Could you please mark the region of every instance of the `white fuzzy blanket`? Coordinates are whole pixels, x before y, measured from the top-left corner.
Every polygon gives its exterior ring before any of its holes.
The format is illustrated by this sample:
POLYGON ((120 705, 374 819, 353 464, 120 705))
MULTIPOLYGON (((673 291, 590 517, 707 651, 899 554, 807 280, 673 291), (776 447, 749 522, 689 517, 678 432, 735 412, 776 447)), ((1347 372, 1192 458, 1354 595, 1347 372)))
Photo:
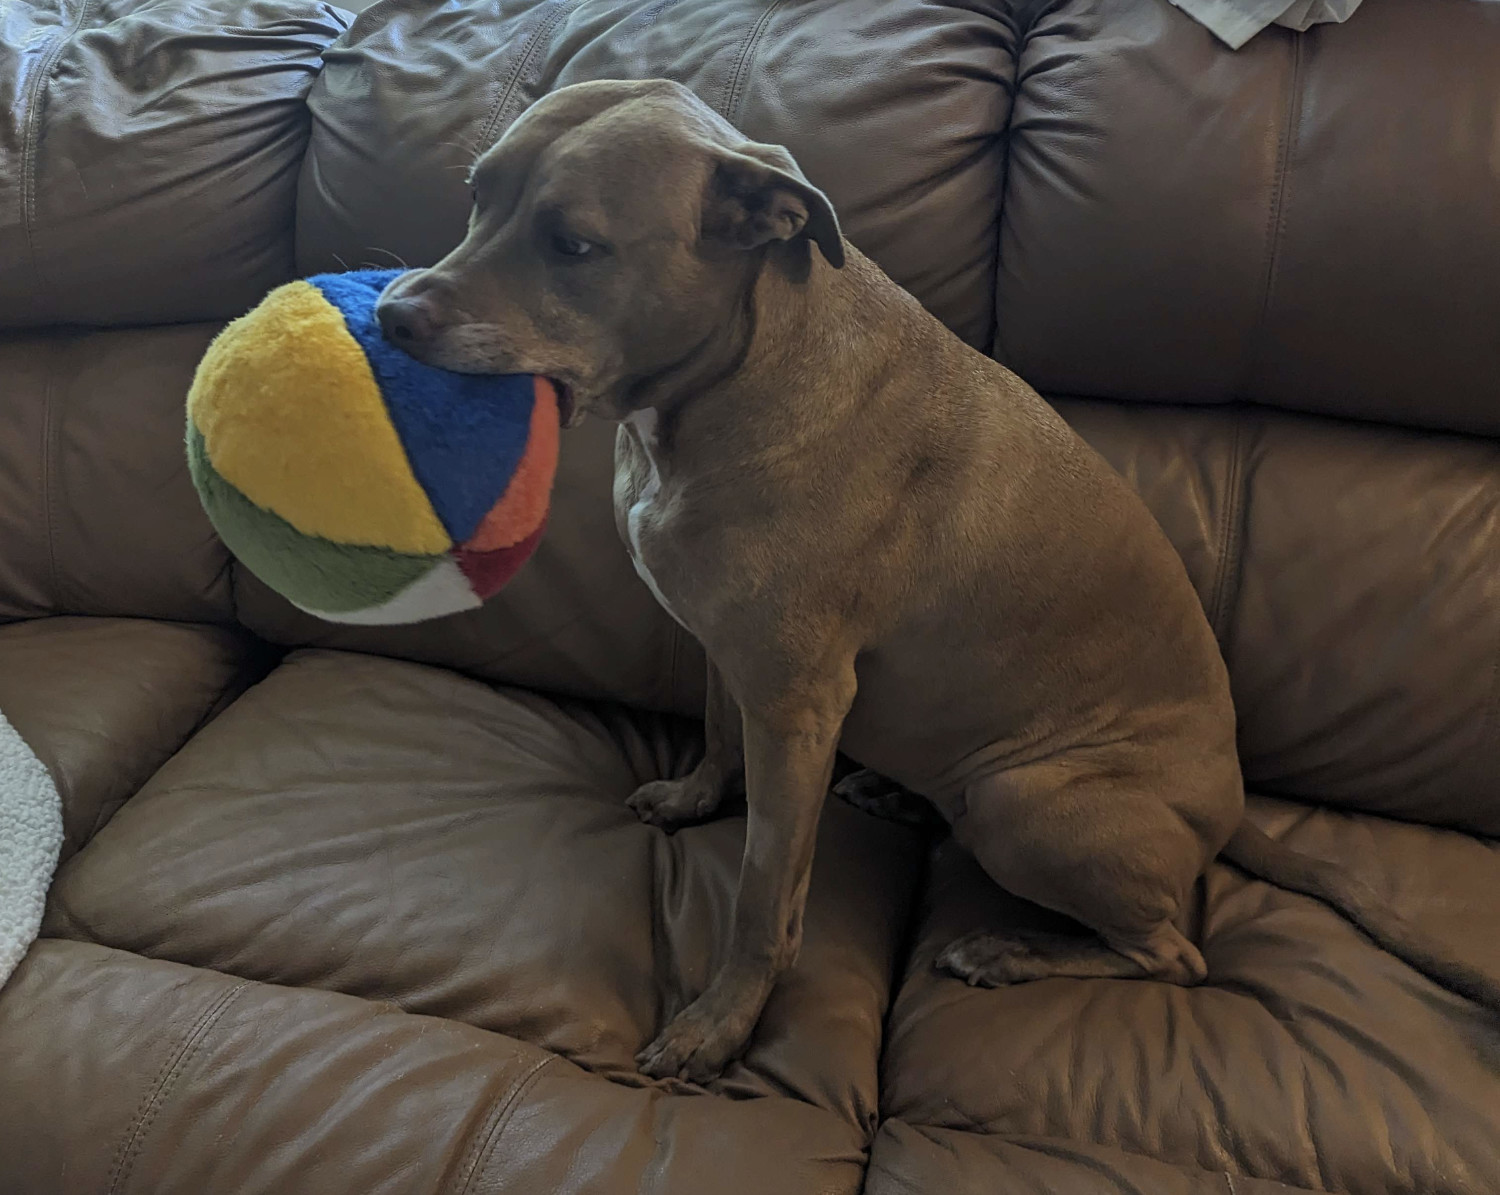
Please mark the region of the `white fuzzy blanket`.
POLYGON ((6 982, 39 932, 46 896, 59 855, 63 832, 61 799, 48 771, 5 717, 0 713, 0 986, 6 982))

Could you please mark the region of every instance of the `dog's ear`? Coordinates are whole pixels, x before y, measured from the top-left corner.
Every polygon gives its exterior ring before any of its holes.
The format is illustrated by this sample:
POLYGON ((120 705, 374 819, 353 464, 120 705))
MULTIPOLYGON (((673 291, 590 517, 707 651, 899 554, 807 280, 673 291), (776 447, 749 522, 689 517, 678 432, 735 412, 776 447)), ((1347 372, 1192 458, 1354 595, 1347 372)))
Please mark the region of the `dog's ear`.
POLYGON ((717 148, 704 206, 702 229, 704 238, 747 250, 774 241, 789 241, 806 234, 834 268, 842 268, 846 261, 838 219, 828 198, 804 178, 790 154, 782 147, 748 142, 731 149, 717 148))

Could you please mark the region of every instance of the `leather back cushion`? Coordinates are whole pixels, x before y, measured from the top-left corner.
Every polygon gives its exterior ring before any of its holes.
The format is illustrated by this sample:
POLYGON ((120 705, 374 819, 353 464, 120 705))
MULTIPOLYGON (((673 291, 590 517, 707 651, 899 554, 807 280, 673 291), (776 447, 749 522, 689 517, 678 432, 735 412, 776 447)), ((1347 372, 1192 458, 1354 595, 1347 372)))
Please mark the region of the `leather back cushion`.
MULTIPOLYGON (((1250 396, 1270 404, 1476 430, 1500 430, 1492 395, 1500 338, 1483 336, 1478 313, 1500 306, 1493 144, 1499 88, 1496 15, 1464 0, 1366 0, 1358 20, 1299 38, 1273 30, 1237 56, 1160 0, 967 8, 907 3, 765 5, 741 0, 475 0, 458 6, 378 5, 358 17, 310 94, 313 125, 298 198, 298 265, 304 271, 368 262, 435 260, 461 237, 469 202, 463 171, 538 95, 582 78, 666 76, 682 80, 752 137, 787 145, 839 209, 847 234, 954 330, 1050 391, 1198 403, 1250 396), (1446 79, 1443 88, 1387 89, 1392 76, 1446 79)), ((1500 718, 1496 712, 1500 635, 1500 486, 1493 443, 1259 413, 1253 408, 1203 412, 1070 403, 1065 413, 1142 491, 1187 561, 1232 667, 1248 776, 1257 787, 1429 821, 1500 832, 1500 718)), ((240 572, 237 609, 251 626, 283 642, 350 646, 458 666, 494 679, 692 713, 701 697, 701 654, 649 598, 618 544, 609 511, 609 428, 588 425, 566 437, 549 535, 528 568, 485 611, 417 628, 375 631, 328 627, 299 616, 240 572)))
POLYGON ((468 0, 451 5, 377 5, 360 16, 335 48, 308 100, 314 122, 298 202, 298 266, 304 273, 361 263, 429 265, 462 238, 470 204, 465 169, 535 99, 566 84, 597 78, 671 77, 689 86, 752 138, 788 146, 814 183, 828 192, 850 237, 972 344, 988 346, 993 319, 994 261, 1014 34, 1006 20, 956 7, 899 0, 813 0, 781 5, 733 0, 468 0))
MULTIPOLYGON (((1082 435, 1137 487, 1183 557, 1230 664, 1247 782, 1257 790, 1500 835, 1500 449, 1481 439, 1348 425, 1306 416, 1071 401, 1058 405, 1082 435)), ((569 515, 554 520, 537 554, 507 588, 481 611, 408 629, 334 628, 299 613, 237 569, 237 611, 250 626, 278 642, 356 648, 452 666, 492 679, 691 714, 701 713, 703 653, 659 608, 635 575, 616 534, 609 509, 609 428, 590 422, 565 437, 558 494, 569 515)))
POLYGON ((1232 53, 1183 13, 1160 0, 1068 0, 1043 6, 1025 29, 1009 143, 996 313, 996 354, 1044 392, 1194 403, 1246 400, 1285 408, 1500 435, 1500 336, 1495 332, 1500 303, 1500 5, 1459 0, 1365 0, 1354 19, 1299 35, 1273 27, 1232 53))
POLYGON ((499 594, 478 610, 405 627, 355 627, 322 622, 294 608, 237 564, 234 570, 235 606, 240 620, 274 643, 351 649, 453 667, 483 678, 571 696, 617 700, 637 707, 702 715, 703 662, 699 651, 638 579, 615 530, 611 501, 613 426, 592 420, 564 434, 547 529, 535 553, 499 594))
POLYGON ((315 120, 299 198, 299 265, 305 272, 355 262, 432 261, 460 237, 469 202, 462 171, 535 97, 582 78, 668 76, 684 82, 753 138, 785 144, 836 204, 849 236, 968 342, 994 352, 1045 393, 1189 403, 1246 400, 1291 409, 1488 434, 1500 434, 1500 338, 1492 330, 1500 295, 1500 180, 1492 151, 1500 132, 1500 7, 1463 0, 1366 0, 1356 20, 1299 34, 1272 28, 1235 53, 1162 0, 1073 0, 966 7, 893 0, 766 5, 745 0, 473 0, 456 6, 375 5, 334 49, 309 101, 315 120))
POLYGON ((228 556, 202 512, 188 476, 183 445, 184 398, 195 364, 219 325, 190 325, 144 330, 0 335, 0 590, 0 622, 53 614, 113 615, 224 623, 232 621, 228 556))
POLYGON ((1240 725, 1240 749, 1248 786, 1255 789, 1491 834, 1500 833, 1500 584, 1500 444, 1476 439, 1355 426, 1309 417, 1282 416, 1250 410, 1201 411, 1077 401, 1059 404, 1074 426, 1140 491, 1187 564, 1228 661, 1240 725))
MULTIPOLYGON (((1113 161, 1109 139, 1074 138, 1063 157, 1039 157, 1035 138, 1087 111, 1104 123, 1123 102, 1098 89, 1138 41, 1193 77, 1207 111, 1235 111, 1229 83, 1283 43, 1275 33, 1247 58, 1224 58, 1155 0, 1110 34, 1121 53, 1066 87, 1068 64, 1101 52, 1084 34, 1120 8, 1064 2, 1021 31, 1002 15, 904 3, 761 6, 733 0, 697 4, 492 0, 466 5, 378 5, 359 17, 312 91, 313 129, 300 187, 300 268, 400 256, 431 261, 458 238, 468 201, 461 168, 539 93, 586 76, 669 74, 686 80, 754 136, 788 144, 840 207, 850 235, 963 336, 984 344, 1000 304, 1001 345, 1035 382, 1133 397, 1220 398, 1221 349, 1177 342, 1184 293, 1207 293, 1173 227, 1198 246, 1229 253, 1233 221, 1193 231, 1183 210, 1111 220, 1151 178, 1134 165, 1110 204, 1073 210, 1080 195, 1102 196, 1118 177, 1082 173, 1113 161), (1013 127, 1013 157, 1000 278, 994 273, 1003 143, 1016 50, 1043 55, 1021 76, 1021 96, 1060 70, 1044 106, 1013 127), (1156 244, 1181 281, 1142 297, 1140 244, 1156 244), (1084 272, 1067 253, 1097 225, 1111 229, 1084 272), (1095 292, 1115 295, 1109 312, 1077 306, 1095 292), (1062 236, 1047 221, 1075 219, 1062 236)), ((1232 666, 1248 776, 1260 788, 1500 833, 1500 718, 1496 712, 1500 635, 1500 470, 1494 443, 1261 413, 1064 404, 1081 430, 1140 488, 1187 561, 1232 666)), ((201 516, 182 467, 180 401, 210 328, 12 338, 0 345, 0 372, 11 389, 0 409, 0 619, 64 611, 220 620, 232 614, 226 557, 201 516)), ((638 582, 617 540, 609 507, 610 428, 588 424, 565 438, 550 530, 537 556, 493 604, 471 615, 394 631, 335 628, 297 614, 237 568, 233 613, 271 639, 359 648, 455 666, 490 679, 692 713, 701 698, 702 656, 638 582)), ((181 172, 189 135, 243 150, 234 121, 197 121, 201 107, 129 126, 139 164, 178 205, 148 206, 156 225, 114 225, 89 285, 37 287, 6 270, 0 300, 44 318, 109 318, 117 311, 247 303, 289 266, 270 210, 300 145, 300 97, 319 44, 343 18, 309 16, 265 55, 252 37, 228 57, 181 66, 190 95, 206 76, 268 96, 263 105, 228 102, 260 147, 239 166, 267 186, 240 203, 236 171, 181 172), (226 220, 209 239, 244 269, 209 254, 182 263, 172 287, 142 283, 136 250, 168 263, 157 229, 169 211, 201 251, 196 220, 226 220)), ((1431 402, 1432 422, 1484 422, 1474 398, 1484 346, 1427 321, 1440 388, 1369 373, 1359 344, 1330 335, 1321 342, 1342 366, 1341 409, 1392 412, 1391 402, 1431 402)), ((37 37, 66 56, 191 7, 166 0, 126 11, 90 5, 73 35, 37 37)), ((1435 262, 1480 298, 1484 285, 1432 230, 1433 258, 1395 261, 1412 292, 1441 296, 1435 262)), ((49 91, 40 130, 151 105, 90 105, 88 90, 49 91)), ((1399 0, 1369 0, 1358 23, 1376 30, 1410 8, 1399 0)), ((247 29, 285 16, 279 0, 236 8, 247 29)), ((1461 150, 1486 116, 1453 105, 1461 150)), ((1438 31, 1467 18, 1435 0, 1438 31)), ((88 71, 96 88, 105 66, 131 74, 120 53, 88 71)), ((89 234, 90 220, 67 218, 68 236, 89 234)), ((77 80, 61 65, 46 88, 77 80)), ((1300 42, 1306 55, 1337 30, 1300 42)), ((1129 94, 1149 95, 1147 69, 1129 94)), ((1465 218, 1476 238, 1491 226, 1465 218)))
POLYGON ((293 269, 291 224, 298 170, 308 130, 304 98, 318 68, 320 52, 347 24, 347 14, 317 0, 31 0, 0 6, 0 230, 0 328, 60 323, 111 324, 210 319, 238 315, 293 269))
MULTIPOLYGON (((378 5, 360 15, 335 47, 309 97, 312 129, 298 196, 298 269, 305 273, 359 264, 432 263, 462 238, 470 204, 465 169, 531 102, 557 87, 591 78, 668 76, 684 82, 754 138, 787 145, 836 203, 846 232, 971 343, 987 347, 993 319, 995 229, 1012 58, 1010 26, 986 14, 898 0, 853 5, 832 0, 769 7, 740 0, 468 0, 454 5, 378 5)), ((609 503, 613 429, 588 423, 565 436, 547 536, 523 572, 483 611, 423 626, 377 631, 330 627, 300 615, 239 569, 235 586, 240 617, 277 641, 355 647, 457 666, 494 680, 701 714, 702 653, 658 607, 635 574, 617 539, 609 503)))

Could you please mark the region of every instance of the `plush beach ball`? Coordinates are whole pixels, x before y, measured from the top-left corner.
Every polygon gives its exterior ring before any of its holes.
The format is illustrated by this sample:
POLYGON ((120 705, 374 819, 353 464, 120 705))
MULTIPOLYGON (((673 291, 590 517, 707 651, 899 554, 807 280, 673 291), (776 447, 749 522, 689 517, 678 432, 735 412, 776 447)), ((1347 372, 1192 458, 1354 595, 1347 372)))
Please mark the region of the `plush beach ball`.
POLYGON ((510 579, 537 546, 545 523, 558 454, 559 414, 555 388, 539 375, 463 375, 425 366, 385 340, 374 316, 375 301, 398 271, 357 271, 293 282, 272 291, 258 307, 226 327, 205 352, 189 392, 187 438, 190 470, 204 507, 225 544, 255 575, 303 610, 330 621, 365 624, 410 623, 477 607, 510 579))

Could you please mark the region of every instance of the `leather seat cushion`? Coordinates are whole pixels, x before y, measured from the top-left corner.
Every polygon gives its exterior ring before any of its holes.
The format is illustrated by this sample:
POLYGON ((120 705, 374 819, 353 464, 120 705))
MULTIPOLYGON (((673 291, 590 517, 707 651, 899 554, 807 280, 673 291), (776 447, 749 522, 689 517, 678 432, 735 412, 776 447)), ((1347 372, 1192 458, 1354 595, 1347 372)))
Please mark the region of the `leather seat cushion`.
POLYGON ((431 1192, 447 1195, 607 1195, 777 1192, 789 1195, 853 1195, 861 1181, 864 1133, 836 1114, 789 1097, 731 1100, 625 1086, 593 1075, 533 1044, 450 1020, 407 1014, 392 1005, 329 992, 274 986, 86 944, 46 940, 30 953, 0 999, 0 1051, 7 1081, 0 1089, 0 1157, 7 1190, 37 1195, 149 1192, 153 1195, 410 1195, 431 1192))
MULTIPOLYGON (((297 652, 186 745, 57 876, 43 932, 265 982, 343 992, 531 1042, 599 1075, 638 1087, 633 1055, 705 984, 724 955, 744 822, 737 815, 668 836, 640 824, 623 802, 638 783, 686 770, 701 746, 691 723, 506 691, 424 665, 325 651, 297 652)), ((800 961, 773 995, 748 1056, 713 1086, 721 1096, 793 1098, 828 1112, 848 1129, 839 1148, 861 1150, 874 1130, 881 1030, 907 913, 923 863, 921 841, 912 832, 831 802, 820 839, 800 961)))
POLYGON ((258 658, 248 636, 230 629, 127 619, 56 617, 0 627, 0 709, 50 771, 64 805, 64 859, 83 846, 131 794, 206 721, 244 686, 258 658))
MULTIPOLYGON (((1202 884, 1191 930, 1203 947, 1210 980, 1192 990, 1143 981, 1053 979, 996 990, 971 989, 932 970, 932 959, 954 936, 985 926, 1036 922, 1041 913, 1002 894, 951 842, 940 847, 907 975, 893 1011, 884 1067, 883 1111, 890 1118, 876 1151, 874 1191, 934 1190, 1023 1189, 1079 1191, 1261 1191, 1244 1178, 1358 1195, 1500 1190, 1494 1143, 1500 1139, 1500 1017, 1444 990, 1380 949, 1329 908, 1215 864, 1202 884)), ((1494 893, 1500 882, 1500 851, 1494 843, 1456 832, 1260 799, 1252 802, 1254 820, 1298 849, 1353 869, 1423 932, 1500 978, 1500 938, 1494 933, 1494 893)))

